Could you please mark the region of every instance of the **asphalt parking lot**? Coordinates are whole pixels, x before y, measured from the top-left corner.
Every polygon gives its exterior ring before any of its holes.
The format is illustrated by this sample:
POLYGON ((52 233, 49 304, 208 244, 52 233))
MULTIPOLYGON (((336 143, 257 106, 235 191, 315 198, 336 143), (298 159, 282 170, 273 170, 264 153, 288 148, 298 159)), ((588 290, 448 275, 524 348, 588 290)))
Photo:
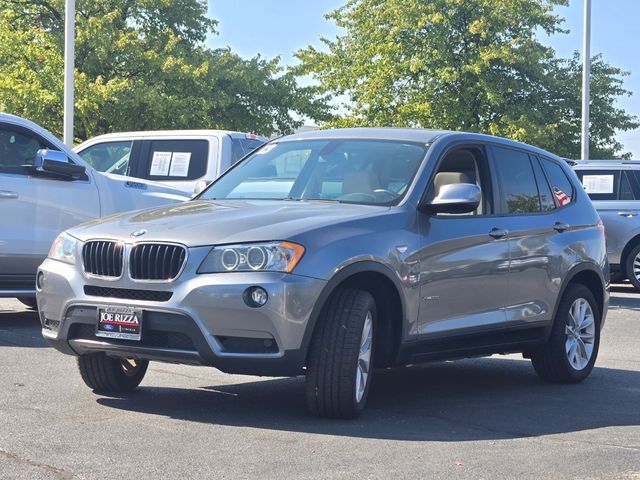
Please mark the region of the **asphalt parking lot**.
POLYGON ((283 379, 231 376, 206 368, 153 363, 140 389, 128 398, 96 396, 82 383, 73 359, 48 348, 40 336, 37 315, 12 299, 0 299, 0 479, 218 478, 371 478, 568 479, 640 479, 640 296, 619 285, 614 290, 597 366, 589 379, 578 386, 547 385, 538 379, 528 361, 514 355, 434 364, 376 372, 366 413, 356 421, 327 421, 309 417, 304 409, 304 378, 283 379))

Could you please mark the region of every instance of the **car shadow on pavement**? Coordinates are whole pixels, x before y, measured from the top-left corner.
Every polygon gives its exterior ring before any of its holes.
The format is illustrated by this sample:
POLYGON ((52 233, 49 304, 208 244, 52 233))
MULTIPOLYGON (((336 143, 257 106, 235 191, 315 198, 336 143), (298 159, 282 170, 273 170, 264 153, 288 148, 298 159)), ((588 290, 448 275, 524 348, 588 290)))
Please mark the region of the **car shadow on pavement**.
POLYGON ((101 397, 96 401, 103 406, 193 422, 276 430, 369 438, 417 441, 464 441, 515 438, 581 431, 609 426, 640 425, 640 372, 597 367, 585 382, 575 385, 556 385, 546 383, 537 378, 528 360, 489 358, 409 367, 376 372, 367 407, 359 419, 349 421, 316 419, 308 415, 304 406, 304 379, 300 377, 289 379, 274 379, 192 389, 141 386, 136 393, 125 398, 101 397))
POLYGON ((6 346, 13 347, 46 347, 47 345, 41 334, 40 324, 37 311, 28 309, 23 310, 0 310, 0 347, 6 346))

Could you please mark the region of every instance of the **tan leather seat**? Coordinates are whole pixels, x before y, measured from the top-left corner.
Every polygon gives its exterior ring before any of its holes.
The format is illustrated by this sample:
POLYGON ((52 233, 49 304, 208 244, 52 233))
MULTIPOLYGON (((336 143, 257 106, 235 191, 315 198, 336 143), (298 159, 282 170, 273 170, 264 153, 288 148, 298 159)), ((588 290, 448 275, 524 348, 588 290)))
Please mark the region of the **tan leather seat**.
POLYGON ((436 174, 434 181, 435 191, 436 196, 439 195, 441 187, 445 185, 455 184, 460 183, 473 183, 467 174, 460 172, 440 172, 436 174))
POLYGON ((380 188, 378 181, 374 173, 372 172, 361 170, 353 170, 345 173, 342 186, 342 194, 361 193, 372 193, 375 189, 380 188))

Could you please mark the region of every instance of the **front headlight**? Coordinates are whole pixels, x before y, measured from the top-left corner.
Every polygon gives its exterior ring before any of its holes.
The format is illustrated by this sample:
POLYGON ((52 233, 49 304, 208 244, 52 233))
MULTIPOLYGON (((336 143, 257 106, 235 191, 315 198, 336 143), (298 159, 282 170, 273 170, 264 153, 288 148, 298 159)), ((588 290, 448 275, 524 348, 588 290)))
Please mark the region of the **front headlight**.
POLYGON ((242 244, 213 247, 199 268, 198 273, 244 272, 249 271, 266 271, 291 272, 303 256, 305 249, 300 245, 289 242, 271 242, 267 243, 242 244))
POLYGON ((54 242, 47 257, 70 264, 75 264, 76 259, 75 257, 76 247, 78 240, 64 232, 58 236, 54 242))

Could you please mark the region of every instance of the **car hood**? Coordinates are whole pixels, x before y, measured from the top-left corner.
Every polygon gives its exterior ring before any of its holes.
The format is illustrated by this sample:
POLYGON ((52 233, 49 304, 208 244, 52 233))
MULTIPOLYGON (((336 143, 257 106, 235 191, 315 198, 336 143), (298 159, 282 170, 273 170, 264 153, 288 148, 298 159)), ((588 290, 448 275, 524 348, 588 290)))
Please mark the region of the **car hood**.
POLYGON ((84 241, 94 238, 117 239, 132 243, 134 238, 141 241, 168 241, 181 243, 191 247, 209 245, 245 242, 294 239, 297 235, 325 226, 387 212, 389 207, 346 204, 315 201, 278 201, 218 200, 214 201, 191 201, 180 204, 119 214, 83 224, 70 230, 70 234, 84 241), (135 238, 132 233, 146 231, 135 238))

